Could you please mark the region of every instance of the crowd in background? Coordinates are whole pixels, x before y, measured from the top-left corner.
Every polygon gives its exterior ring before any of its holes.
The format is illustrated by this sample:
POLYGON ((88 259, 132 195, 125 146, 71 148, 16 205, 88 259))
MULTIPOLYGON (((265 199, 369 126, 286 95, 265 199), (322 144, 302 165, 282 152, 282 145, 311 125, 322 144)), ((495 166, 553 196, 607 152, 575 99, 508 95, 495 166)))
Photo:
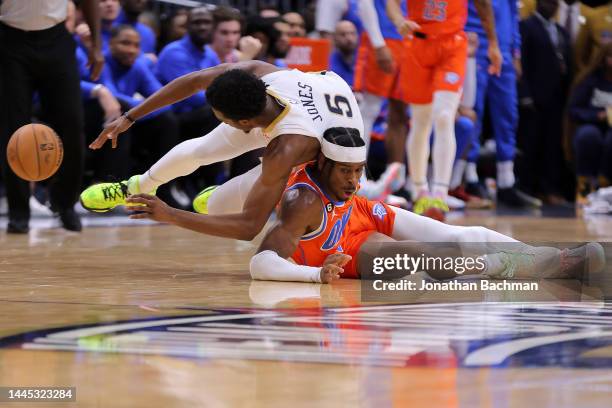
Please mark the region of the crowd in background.
MULTIPOLYGON (((482 180, 495 176, 493 142, 483 143, 488 139, 502 143, 495 135, 505 131, 499 117, 516 111, 517 126, 511 128, 516 138, 515 172, 518 186, 528 194, 552 205, 568 205, 576 198, 580 205, 595 189, 609 186, 612 174, 612 4, 591 8, 572 0, 521 0, 512 28, 498 31, 498 36, 513 35, 521 38, 498 38, 514 46, 506 61, 512 68, 516 97, 512 106, 499 106, 508 102, 496 94, 508 93, 509 89, 494 89, 497 83, 476 78, 474 96, 480 106, 462 104, 459 115, 473 125, 459 124, 474 134, 476 142, 462 148, 458 155, 451 187, 456 198, 467 201, 474 197, 487 198, 488 191, 482 180), (484 120, 478 126, 475 110, 484 110, 484 120), (457 189, 465 183, 472 186, 468 194, 457 189)), ((90 28, 84 19, 80 1, 70 2, 66 28, 74 38, 79 69, 85 146, 97 136, 105 125, 180 75, 220 64, 256 59, 284 68, 292 37, 329 38, 333 44, 328 66, 353 86, 360 39, 364 30, 356 0, 305 1, 301 10, 280 10, 270 2, 260 2, 257 10, 205 4, 191 8, 144 0, 99 0, 104 67, 99 78, 92 81, 87 61, 92 38, 90 28)), ((85 169, 82 186, 111 178, 121 180, 147 169, 177 143, 206 133, 219 124, 207 103, 204 91, 172 106, 153 113, 139 121, 119 141, 118 147, 85 152, 85 169)), ((193 197, 203 188, 243 173, 258 164, 259 152, 252 152, 226 163, 204 167, 193 175, 177 180, 158 193, 176 207, 188 208, 193 197)), ((375 179, 378 165, 385 162, 384 138, 388 107, 385 103, 373 127, 369 167, 375 179)), ((49 199, 45 183, 37 183, 30 205, 43 212, 49 199)), ((49 112, 34 98, 33 120, 44 122, 49 112)), ((472 35, 472 59, 477 60, 478 49, 477 36, 472 35)))

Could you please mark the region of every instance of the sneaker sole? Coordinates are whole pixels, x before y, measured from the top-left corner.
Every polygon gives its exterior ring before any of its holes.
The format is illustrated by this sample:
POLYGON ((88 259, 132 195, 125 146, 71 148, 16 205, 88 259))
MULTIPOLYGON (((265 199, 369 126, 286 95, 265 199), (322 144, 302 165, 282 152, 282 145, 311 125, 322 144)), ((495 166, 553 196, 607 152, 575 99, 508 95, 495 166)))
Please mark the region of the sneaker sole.
POLYGON ((79 201, 82 207, 88 211, 98 213, 103 213, 111 211, 114 207, 113 208, 97 209, 86 206, 83 201, 82 198, 79 198, 79 201))

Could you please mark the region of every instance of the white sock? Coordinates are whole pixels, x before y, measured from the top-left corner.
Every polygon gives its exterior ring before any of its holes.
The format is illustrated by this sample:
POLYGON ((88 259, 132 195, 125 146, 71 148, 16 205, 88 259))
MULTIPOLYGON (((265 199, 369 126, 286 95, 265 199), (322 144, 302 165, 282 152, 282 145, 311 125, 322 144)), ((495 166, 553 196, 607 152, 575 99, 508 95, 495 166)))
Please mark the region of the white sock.
POLYGON ((413 192, 415 199, 424 193, 429 193, 429 188, 427 182, 427 168, 429 156, 429 139, 431 134, 432 124, 432 104, 418 105, 412 104, 410 105, 412 117, 411 126, 407 142, 407 148, 408 162, 413 188, 413 192))
POLYGON ((382 97, 370 93, 364 92, 362 95, 363 97, 359 108, 361 112, 363 120, 364 126, 364 133, 363 138, 366 143, 366 147, 369 149, 371 134, 374 123, 380 112, 383 99, 382 97))
POLYGON ((460 159, 455 162, 452 175, 451 180, 449 187, 452 190, 460 186, 467 164, 466 160, 460 159))
MULTIPOLYGON (((247 133, 226 124, 221 124, 207 135, 185 141, 177 145, 167 153, 145 173, 139 177, 140 191, 145 192, 153 191, 162 184, 166 183, 176 178, 190 174, 200 167, 210 164, 227 160, 236 157, 241 154, 267 145, 267 141, 261 131, 257 129, 247 133)), ((134 193, 130 188, 130 193, 134 193)))
POLYGON ((261 173, 262 166, 261 164, 241 175, 236 177, 217 187, 210 196, 207 203, 208 214, 230 214, 242 212, 244 203, 253 185, 261 173))
POLYGON ((513 167, 513 161, 506 161, 502 162, 497 162, 497 184, 498 188, 509 188, 513 187, 515 183, 515 179, 513 167))
POLYGON ((472 162, 468 162, 465 171, 465 178, 467 183, 478 183, 479 179, 477 171, 477 167, 476 163, 472 162))
POLYGON ((479 243, 496 243, 519 242, 512 238, 492 230, 483 227, 471 226, 457 226, 446 224, 430 218, 418 215, 400 208, 390 207, 395 214, 395 219, 393 227, 392 238, 398 241, 403 241, 407 240, 423 242, 460 242, 472 245, 479 243))
POLYGON ((456 143, 454 127, 456 114, 460 98, 460 94, 456 92, 442 91, 438 91, 434 93, 432 108, 432 119, 434 126, 434 140, 432 156, 433 174, 433 192, 434 196, 445 199, 448 192, 456 150, 456 143))

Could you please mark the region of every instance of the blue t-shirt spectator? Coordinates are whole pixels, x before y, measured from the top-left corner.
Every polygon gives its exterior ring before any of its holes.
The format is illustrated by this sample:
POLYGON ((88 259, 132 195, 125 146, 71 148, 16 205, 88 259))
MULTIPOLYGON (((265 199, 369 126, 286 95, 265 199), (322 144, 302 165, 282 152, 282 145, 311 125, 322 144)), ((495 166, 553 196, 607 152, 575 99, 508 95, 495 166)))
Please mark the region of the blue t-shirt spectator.
MULTIPOLYGON (((140 36, 141 42, 140 46, 142 53, 149 53, 154 54, 156 49, 156 38, 154 33, 152 29, 144 24, 137 21, 130 21, 122 10, 113 24, 113 26, 121 25, 125 24, 134 27, 140 36)), ((105 35, 107 36, 106 41, 107 46, 110 40, 110 33, 106 34, 103 33, 103 41, 105 35)))
MULTIPOLYGON (((220 60, 212 48, 207 45, 201 48, 196 46, 191 40, 188 33, 181 39, 173 42, 164 47, 159 56, 157 67, 157 76, 161 83, 165 84, 183 75, 220 64, 220 60)), ((177 113, 188 112, 197 109, 205 105, 206 101, 205 92, 202 91, 172 106, 177 113)))
POLYGON ((332 71, 339 75, 343 79, 352 87, 354 82, 355 60, 353 60, 353 64, 347 64, 343 58, 341 53, 337 50, 334 50, 330 56, 329 66, 331 71, 332 71))
MULTIPOLYGON (((137 94, 145 98, 151 95, 162 87, 162 86, 149 67, 148 59, 142 55, 138 57, 132 66, 128 67, 119 63, 110 53, 105 53, 105 65, 100 77, 100 83, 107 87, 118 100, 131 108, 138 105, 142 102, 142 98, 137 98, 137 94)), ((160 113, 167 111, 170 107, 165 107, 154 112, 144 117, 144 119, 153 117, 160 113)))

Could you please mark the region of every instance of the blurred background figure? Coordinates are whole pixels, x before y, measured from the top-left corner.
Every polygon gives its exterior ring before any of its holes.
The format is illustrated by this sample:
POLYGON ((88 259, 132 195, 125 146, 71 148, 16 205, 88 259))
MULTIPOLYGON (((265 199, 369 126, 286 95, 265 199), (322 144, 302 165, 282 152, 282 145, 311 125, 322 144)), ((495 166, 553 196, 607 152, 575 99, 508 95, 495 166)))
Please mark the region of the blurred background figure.
POLYGON ((598 188, 609 186, 612 178, 612 42, 603 45, 590 67, 586 68, 578 78, 570 98, 569 109, 570 118, 576 125, 573 142, 576 166, 577 184, 577 195, 576 199, 578 204, 586 204, 586 195, 598 188))
POLYGON ((356 27, 349 21, 343 20, 337 23, 334 35, 334 50, 331 55, 329 65, 331 70, 340 75, 352 88, 354 80, 355 65, 356 53, 358 45, 358 39, 356 27))
POLYGON ((291 37, 306 37, 306 33, 305 22, 304 18, 299 13, 295 12, 290 12, 283 15, 282 18, 289 26, 289 30, 288 35, 291 37))
POLYGON ((558 0, 538 0, 536 12, 520 23, 521 37, 522 76, 520 82, 521 120, 521 130, 519 134, 519 146, 524 154, 517 166, 521 186, 528 194, 540 196, 547 205, 566 205, 564 186, 568 184, 566 180, 571 177, 565 165, 562 147, 563 117, 567 101, 567 96, 572 76, 571 41, 568 33, 559 25, 553 22, 558 5, 558 0))
POLYGON ((168 43, 175 41, 183 37, 187 32, 187 23, 189 10, 184 8, 178 8, 163 16, 161 20, 160 32, 160 36, 158 44, 158 52, 162 50, 168 43))

